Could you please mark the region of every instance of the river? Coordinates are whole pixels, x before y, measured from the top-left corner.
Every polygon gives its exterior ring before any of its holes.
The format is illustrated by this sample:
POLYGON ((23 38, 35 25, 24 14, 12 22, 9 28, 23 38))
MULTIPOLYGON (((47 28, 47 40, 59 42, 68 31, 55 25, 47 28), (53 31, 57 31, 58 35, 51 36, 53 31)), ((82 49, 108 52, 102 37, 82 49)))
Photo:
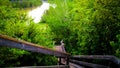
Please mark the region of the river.
POLYGON ((51 5, 54 9, 56 6, 55 4, 51 4, 46 1, 43 0, 42 3, 42 5, 37 7, 37 8, 34 9, 28 12, 28 16, 32 18, 35 23, 36 23, 40 22, 41 18, 45 12, 45 11, 49 9, 51 5))

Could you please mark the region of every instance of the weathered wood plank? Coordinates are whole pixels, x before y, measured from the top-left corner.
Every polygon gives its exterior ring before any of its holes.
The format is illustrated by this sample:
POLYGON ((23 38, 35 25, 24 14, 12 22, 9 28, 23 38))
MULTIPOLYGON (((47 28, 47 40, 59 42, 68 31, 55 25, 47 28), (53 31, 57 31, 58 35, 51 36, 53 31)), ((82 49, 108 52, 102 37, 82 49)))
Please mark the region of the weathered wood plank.
POLYGON ((67 65, 57 65, 53 66, 30 66, 18 67, 5 67, 8 68, 69 68, 69 66, 67 65))
POLYGON ((74 60, 71 60, 69 61, 75 64, 76 64, 90 68, 109 68, 109 67, 102 65, 94 64, 86 62, 74 60))
POLYGON ((58 50, 53 50, 49 48, 48 48, 35 44, 21 40, 9 37, 10 36, 2 35, 0 33, 0 46, 6 46, 10 47, 17 48, 30 51, 35 52, 46 54, 53 55, 59 57, 70 57, 70 54, 57 51, 58 50))
POLYGON ((104 60, 108 60, 113 62, 118 65, 120 65, 120 61, 117 57, 109 55, 80 55, 78 56, 74 56, 70 58, 75 59, 95 59, 104 60))
POLYGON ((70 68, 85 68, 85 67, 75 64, 70 62, 69 65, 70 68))
POLYGON ((55 49, 55 50, 66 53, 65 49, 63 45, 58 45, 54 47, 55 49))

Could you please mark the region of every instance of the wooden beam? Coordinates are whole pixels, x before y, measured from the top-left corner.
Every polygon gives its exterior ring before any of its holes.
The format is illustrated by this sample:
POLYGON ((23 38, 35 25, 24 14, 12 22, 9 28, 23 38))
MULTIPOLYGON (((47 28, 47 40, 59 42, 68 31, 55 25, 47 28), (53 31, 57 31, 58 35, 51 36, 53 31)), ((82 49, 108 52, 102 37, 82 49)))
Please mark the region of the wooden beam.
POLYGON ((117 57, 110 55, 80 55, 78 56, 74 56, 70 58, 73 59, 93 59, 106 60, 112 61, 114 63, 118 65, 120 65, 120 61, 117 57))
POLYGON ((108 67, 103 65, 95 64, 90 63, 81 61, 74 60, 70 60, 71 63, 77 64, 81 66, 83 66, 87 68, 110 68, 108 67))
POLYGON ((69 68, 69 66, 67 65, 56 65, 52 66, 30 66, 18 67, 6 67, 9 68, 69 68))
POLYGON ((70 54, 66 53, 60 52, 59 51, 48 48, 35 44, 21 40, 17 39, 4 35, 1 35, 0 33, 0 46, 6 46, 16 48, 30 51, 35 52, 46 54, 53 55, 59 57, 70 57, 70 54))
POLYGON ((71 63, 70 61, 69 66, 71 68, 86 68, 82 66, 74 63, 71 63))

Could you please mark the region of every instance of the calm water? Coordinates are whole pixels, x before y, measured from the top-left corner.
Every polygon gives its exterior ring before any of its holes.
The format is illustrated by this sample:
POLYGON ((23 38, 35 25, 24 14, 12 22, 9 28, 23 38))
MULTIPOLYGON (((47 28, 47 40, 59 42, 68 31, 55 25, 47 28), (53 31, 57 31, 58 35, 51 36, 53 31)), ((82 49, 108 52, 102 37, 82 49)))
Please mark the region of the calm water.
POLYGON ((37 7, 36 9, 31 10, 28 14, 28 16, 32 18, 35 23, 36 23, 40 22, 41 18, 45 12, 45 11, 49 9, 51 5, 54 9, 56 6, 55 4, 50 4, 46 1, 43 1, 42 5, 37 7))

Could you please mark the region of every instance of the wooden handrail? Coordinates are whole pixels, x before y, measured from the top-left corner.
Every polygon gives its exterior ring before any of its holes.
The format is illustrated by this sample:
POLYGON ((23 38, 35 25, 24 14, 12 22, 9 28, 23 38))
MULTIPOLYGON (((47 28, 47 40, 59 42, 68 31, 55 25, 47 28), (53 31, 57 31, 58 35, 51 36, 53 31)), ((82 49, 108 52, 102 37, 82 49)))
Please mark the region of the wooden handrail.
POLYGON ((118 65, 120 65, 120 61, 117 57, 110 55, 80 55, 78 56, 74 56, 70 58, 73 59, 93 59, 106 60, 112 61, 114 63, 118 65))
POLYGON ((69 66, 67 65, 54 65, 50 66, 30 66, 18 67, 5 67, 8 68, 69 68, 69 66))
POLYGON ((4 35, 0 34, 0 46, 6 46, 10 47, 17 48, 30 51, 35 52, 46 54, 53 55, 59 57, 70 57, 70 54, 66 53, 60 52, 59 51, 48 48, 35 44, 21 40, 14 38, 4 35))
POLYGON ((83 66, 89 68, 110 68, 107 66, 96 64, 86 62, 75 60, 70 60, 70 62, 83 66))

